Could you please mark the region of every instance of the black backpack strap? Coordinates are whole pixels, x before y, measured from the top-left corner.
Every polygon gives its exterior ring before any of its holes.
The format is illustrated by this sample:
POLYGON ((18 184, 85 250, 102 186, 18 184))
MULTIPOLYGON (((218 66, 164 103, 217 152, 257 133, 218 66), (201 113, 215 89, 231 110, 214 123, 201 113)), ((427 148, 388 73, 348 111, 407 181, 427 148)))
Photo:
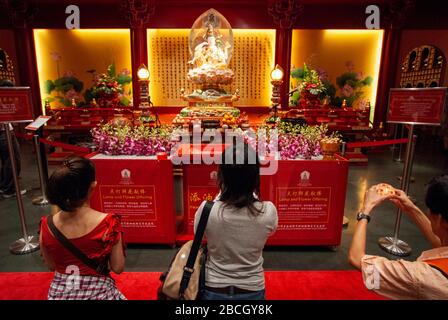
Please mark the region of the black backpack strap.
POLYGON ((58 241, 77 258, 84 264, 90 268, 94 270, 99 274, 109 276, 109 272, 107 264, 99 263, 95 260, 89 258, 78 248, 68 239, 60 232, 54 224, 52 215, 49 215, 47 219, 47 223, 50 230, 58 241))
POLYGON ((194 271, 194 266, 197 256, 198 252, 200 248, 207 224, 210 213, 213 206, 215 202, 207 201, 204 206, 201 215, 194 238, 190 252, 184 270, 182 278, 180 285, 179 293, 179 297, 182 299, 185 291, 188 286, 191 276, 194 271))

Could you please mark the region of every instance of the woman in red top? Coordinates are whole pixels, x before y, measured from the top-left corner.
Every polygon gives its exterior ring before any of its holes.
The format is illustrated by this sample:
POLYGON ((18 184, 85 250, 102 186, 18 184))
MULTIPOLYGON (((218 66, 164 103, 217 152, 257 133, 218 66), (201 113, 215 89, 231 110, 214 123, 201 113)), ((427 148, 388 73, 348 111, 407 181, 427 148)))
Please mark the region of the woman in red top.
MULTIPOLYGON (((90 208, 89 203, 90 198, 96 185, 94 164, 90 160, 80 157, 69 157, 64 162, 62 166, 54 171, 48 182, 47 192, 50 203, 62 209, 52 217, 53 224, 66 238, 86 256, 97 263, 105 265, 110 270, 118 274, 123 271, 125 262, 124 250, 119 218, 116 216, 99 212, 90 208)), ((41 253, 47 265, 55 274, 48 293, 48 299, 96 299, 107 300, 126 299, 117 288, 113 279, 105 272, 99 273, 93 268, 84 263, 60 242, 49 228, 49 217, 43 217, 41 221, 40 237, 41 253)))

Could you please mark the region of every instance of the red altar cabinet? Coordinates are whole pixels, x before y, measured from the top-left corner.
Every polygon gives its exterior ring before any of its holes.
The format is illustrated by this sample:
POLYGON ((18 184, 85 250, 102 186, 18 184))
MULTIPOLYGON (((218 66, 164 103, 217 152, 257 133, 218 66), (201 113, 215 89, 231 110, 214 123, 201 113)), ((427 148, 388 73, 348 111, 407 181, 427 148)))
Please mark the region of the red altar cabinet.
POLYGON ((261 177, 261 199, 272 201, 277 208, 279 221, 277 231, 268 240, 268 245, 294 245, 339 246, 341 238, 346 192, 348 172, 348 160, 338 157, 334 160, 278 160, 278 169, 275 175, 266 175, 261 177))
POLYGON ((183 242, 186 240, 192 239, 194 232, 194 219, 196 211, 200 205, 205 200, 213 200, 219 192, 217 185, 217 165, 195 164, 183 165, 183 188, 184 192, 183 196, 184 210, 184 216, 180 225, 177 238, 177 242, 183 242))
MULTIPOLYGON (((348 172, 348 160, 337 156, 335 160, 278 160, 278 171, 273 175, 265 175, 261 177, 261 199, 273 202, 278 211, 279 222, 277 232, 269 238, 267 245, 296 245, 327 246, 334 247, 339 246, 341 238, 346 192, 348 172)), ((194 216, 199 205, 205 200, 213 200, 218 193, 216 181, 217 171, 217 165, 195 164, 183 165, 184 215, 178 231, 177 242, 182 243, 193 238, 193 228, 194 216)))
POLYGON ((175 222, 173 180, 173 168, 170 160, 158 160, 154 157, 134 156, 108 156, 100 154, 95 154, 90 157, 95 164, 98 185, 91 201, 92 207, 97 210, 120 215, 126 243, 150 243, 175 244, 175 222))
POLYGON ((180 244, 192 239, 194 234, 194 219, 197 209, 204 200, 213 200, 219 192, 217 185, 217 164, 207 164, 203 163, 204 156, 213 157, 220 157, 226 145, 221 145, 212 144, 208 145, 202 144, 192 144, 190 145, 181 145, 177 152, 177 156, 183 158, 184 160, 189 159, 186 164, 182 164, 182 183, 183 193, 182 197, 183 203, 183 214, 181 218, 181 223, 178 225, 176 241, 180 244))

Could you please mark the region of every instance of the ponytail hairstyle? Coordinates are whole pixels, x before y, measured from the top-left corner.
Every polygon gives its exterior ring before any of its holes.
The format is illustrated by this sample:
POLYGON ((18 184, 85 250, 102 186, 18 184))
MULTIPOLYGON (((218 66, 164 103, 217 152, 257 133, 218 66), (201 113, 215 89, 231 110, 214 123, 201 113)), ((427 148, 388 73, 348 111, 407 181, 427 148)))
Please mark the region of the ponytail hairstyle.
POLYGON ((47 186, 47 195, 51 204, 56 205, 62 210, 68 212, 72 212, 82 206, 88 199, 90 187, 95 180, 95 166, 91 160, 78 156, 70 156, 64 160, 62 165, 53 172, 49 179, 47 186))
POLYGON ((232 206, 238 208, 247 207, 251 214, 256 216, 262 213, 263 209, 257 209, 253 203, 261 201, 258 199, 260 192, 260 165, 258 156, 254 149, 246 143, 236 143, 226 148, 222 155, 222 161, 218 168, 218 183, 220 190, 220 201, 224 202, 226 206, 232 206))

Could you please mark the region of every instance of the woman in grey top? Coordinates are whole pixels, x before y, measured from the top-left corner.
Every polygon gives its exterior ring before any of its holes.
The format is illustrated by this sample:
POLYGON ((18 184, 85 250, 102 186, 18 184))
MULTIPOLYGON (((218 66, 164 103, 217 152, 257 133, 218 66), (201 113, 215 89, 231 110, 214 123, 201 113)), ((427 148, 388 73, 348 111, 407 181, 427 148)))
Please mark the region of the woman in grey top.
MULTIPOLYGON (((208 257, 206 264, 205 290, 202 295, 203 300, 260 300, 265 298, 265 289, 262 252, 267 239, 276 229, 278 221, 276 207, 270 202, 258 200, 260 181, 260 170, 258 158, 255 151, 246 144, 237 144, 232 147, 227 148, 223 154, 223 161, 218 170, 218 181, 220 192, 211 211, 205 233, 207 239, 208 257)), ((195 221, 195 230, 199 221, 205 202, 203 202, 196 212, 195 221)))

